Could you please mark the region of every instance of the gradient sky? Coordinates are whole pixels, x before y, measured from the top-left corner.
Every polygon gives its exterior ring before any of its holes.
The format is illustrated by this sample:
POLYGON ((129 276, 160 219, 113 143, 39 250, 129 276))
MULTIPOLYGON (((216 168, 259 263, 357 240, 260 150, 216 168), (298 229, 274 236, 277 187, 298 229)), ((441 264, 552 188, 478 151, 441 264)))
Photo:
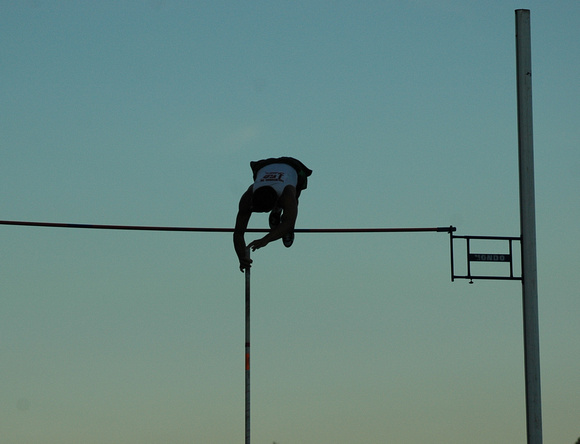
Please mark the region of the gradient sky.
MULTIPOLYGON (((545 444, 573 444, 580 435, 580 300, 576 278, 580 265, 580 125, 580 3, 576 1, 312 1, 92 1, 0 0, 0 220, 232 228, 240 195, 251 182, 250 160, 282 155, 296 156, 314 171, 300 204, 298 228, 430 227, 455 225, 461 235, 519 236, 514 9, 531 9, 538 260, 544 440, 545 444)), ((252 255, 252 443, 268 444, 434 443, 507 444, 526 443, 521 288, 518 281, 450 281, 449 236, 445 233, 299 234, 290 250, 277 241, 252 255)), ((242 442, 244 434, 244 276, 238 269, 230 234, 104 231, 0 226, 0 444, 206 444, 242 442)), ((266 217, 256 216, 251 226, 266 227, 266 217)), ((464 250, 457 244, 458 267, 463 267, 464 250)), ((478 245, 487 253, 504 245, 478 245)))

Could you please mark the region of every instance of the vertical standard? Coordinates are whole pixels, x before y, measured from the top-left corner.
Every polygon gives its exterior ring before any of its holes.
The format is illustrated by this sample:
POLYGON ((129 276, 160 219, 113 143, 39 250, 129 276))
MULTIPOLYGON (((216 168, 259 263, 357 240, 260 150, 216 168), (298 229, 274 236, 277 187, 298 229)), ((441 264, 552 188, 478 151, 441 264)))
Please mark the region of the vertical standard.
POLYGON ((517 90, 518 140, 520 201, 520 218, 522 261, 522 287, 526 399, 527 436, 528 444, 542 444, 541 396, 540 377, 537 273, 536 242, 534 174, 532 96, 530 10, 521 9, 516 11, 516 44, 517 90))

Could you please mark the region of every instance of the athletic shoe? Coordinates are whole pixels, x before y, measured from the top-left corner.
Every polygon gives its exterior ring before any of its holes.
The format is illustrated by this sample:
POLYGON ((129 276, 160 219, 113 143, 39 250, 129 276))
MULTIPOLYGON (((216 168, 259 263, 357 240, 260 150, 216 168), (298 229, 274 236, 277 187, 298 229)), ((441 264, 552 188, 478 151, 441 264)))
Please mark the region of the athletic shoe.
POLYGON ((282 239, 284 246, 287 248, 291 247, 291 246, 293 243, 295 236, 294 232, 292 231, 283 236, 282 239))
POLYGON ((279 208, 274 208, 270 214, 269 217, 269 223, 270 229, 273 229, 281 223, 281 216, 282 210, 279 208))

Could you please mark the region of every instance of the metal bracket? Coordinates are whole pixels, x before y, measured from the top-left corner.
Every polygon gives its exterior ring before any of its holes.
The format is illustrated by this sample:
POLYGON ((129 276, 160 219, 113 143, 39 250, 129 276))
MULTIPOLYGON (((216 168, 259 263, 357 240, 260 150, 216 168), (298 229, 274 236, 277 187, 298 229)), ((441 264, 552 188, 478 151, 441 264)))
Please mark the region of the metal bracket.
POLYGON ((456 279, 469 279, 471 285, 474 279, 497 280, 522 280, 521 271, 519 272, 519 276, 514 273, 514 263, 513 242, 520 242, 520 250, 521 248, 521 237, 489 236, 455 236, 451 231, 450 234, 451 277, 452 282, 456 279), (466 245, 467 275, 459 275, 455 274, 454 254, 454 240, 461 239, 465 240, 466 245), (472 251, 472 240, 493 241, 505 241, 507 244, 507 252, 497 253, 488 253, 478 252, 476 253, 472 251), (510 266, 504 275, 472 274, 472 262, 487 263, 504 263, 510 266))

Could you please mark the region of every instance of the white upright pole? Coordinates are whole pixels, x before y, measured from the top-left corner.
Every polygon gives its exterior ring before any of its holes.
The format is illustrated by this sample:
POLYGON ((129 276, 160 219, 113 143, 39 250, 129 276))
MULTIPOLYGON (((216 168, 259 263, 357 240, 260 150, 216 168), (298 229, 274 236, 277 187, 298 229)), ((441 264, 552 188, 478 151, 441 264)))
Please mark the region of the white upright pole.
POLYGON ((520 211, 522 263, 522 285, 525 371, 527 438, 528 444, 542 444, 541 388, 540 375, 537 273, 535 210, 534 169, 533 142, 532 89, 530 11, 525 9, 515 10, 516 16, 516 50, 517 72, 518 134, 519 158, 520 211))

